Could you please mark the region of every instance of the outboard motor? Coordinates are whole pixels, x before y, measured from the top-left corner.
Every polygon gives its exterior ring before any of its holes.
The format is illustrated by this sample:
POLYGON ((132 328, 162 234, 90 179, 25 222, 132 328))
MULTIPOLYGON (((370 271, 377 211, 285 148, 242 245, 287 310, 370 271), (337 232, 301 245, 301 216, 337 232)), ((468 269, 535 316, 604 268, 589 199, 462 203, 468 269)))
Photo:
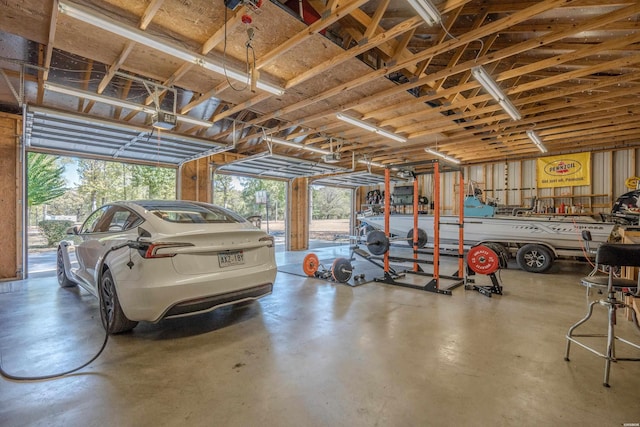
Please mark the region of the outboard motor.
POLYGON ((619 197, 614 204, 611 212, 613 216, 624 218, 632 224, 637 224, 640 217, 640 190, 637 189, 624 194, 619 197))

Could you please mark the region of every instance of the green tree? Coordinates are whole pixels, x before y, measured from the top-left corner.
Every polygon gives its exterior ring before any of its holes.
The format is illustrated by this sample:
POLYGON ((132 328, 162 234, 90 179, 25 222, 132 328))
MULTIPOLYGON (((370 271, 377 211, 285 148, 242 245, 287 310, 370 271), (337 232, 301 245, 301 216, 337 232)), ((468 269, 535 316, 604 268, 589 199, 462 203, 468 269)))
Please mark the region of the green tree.
POLYGON ((64 167, 60 163, 59 157, 40 153, 34 153, 30 152, 27 156, 27 185, 28 189, 27 196, 28 207, 41 205, 63 195, 66 191, 66 181, 63 176, 64 172, 64 167))
POLYGON ((351 194, 350 190, 331 187, 312 187, 312 204, 313 208, 312 219, 326 219, 333 218, 340 219, 349 217, 351 210, 351 194))
POLYGON ((175 169, 138 165, 133 165, 131 171, 131 181, 132 185, 142 190, 146 189, 146 194, 142 194, 142 198, 155 199, 175 199, 176 195, 175 189, 176 185, 176 173, 175 169))
POLYGON ((229 204, 233 190, 232 176, 228 175, 216 174, 214 177, 213 187, 214 189, 214 203, 223 206, 223 207, 233 209, 229 204))
POLYGON ((267 191, 269 199, 269 217, 273 219, 279 219, 284 218, 285 205, 286 183, 282 181, 255 179, 257 178, 240 178, 240 182, 243 188, 242 195, 245 205, 239 213, 245 216, 257 214, 265 215, 265 206, 256 204, 255 195, 257 191, 267 191))
POLYGON ((90 160, 82 159, 78 161, 78 173, 80 181, 78 188, 79 193, 83 195, 85 206, 88 206, 88 210, 92 211, 108 201, 119 197, 114 197, 114 191, 118 186, 114 185, 116 176, 113 171, 107 171, 107 162, 96 160, 90 160))

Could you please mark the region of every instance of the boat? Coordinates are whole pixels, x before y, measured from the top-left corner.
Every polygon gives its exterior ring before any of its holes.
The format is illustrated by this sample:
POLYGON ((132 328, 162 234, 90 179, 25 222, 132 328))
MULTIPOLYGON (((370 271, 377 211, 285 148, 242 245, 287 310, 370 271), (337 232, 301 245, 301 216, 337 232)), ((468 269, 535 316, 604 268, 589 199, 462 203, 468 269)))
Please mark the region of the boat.
MULTIPOLYGON (((584 232, 588 232, 590 244, 596 246, 612 239, 617 228, 616 222, 600 221, 585 215, 565 216, 545 215, 495 215, 496 207, 483 203, 478 193, 465 197, 463 227, 464 246, 469 247, 479 244, 489 244, 507 256, 514 256, 520 268, 528 272, 542 273, 549 270, 558 257, 583 257, 591 255, 585 249, 584 232)), ((411 241, 414 225, 414 215, 397 214, 389 214, 389 234, 411 241)), ((440 243, 444 245, 459 244, 459 216, 440 216, 439 227, 440 243)), ((383 214, 369 210, 357 215, 362 227, 385 231, 385 219, 383 214)), ((429 237, 420 239, 422 243, 433 240, 434 230, 434 216, 429 214, 418 214, 418 236, 429 237)))

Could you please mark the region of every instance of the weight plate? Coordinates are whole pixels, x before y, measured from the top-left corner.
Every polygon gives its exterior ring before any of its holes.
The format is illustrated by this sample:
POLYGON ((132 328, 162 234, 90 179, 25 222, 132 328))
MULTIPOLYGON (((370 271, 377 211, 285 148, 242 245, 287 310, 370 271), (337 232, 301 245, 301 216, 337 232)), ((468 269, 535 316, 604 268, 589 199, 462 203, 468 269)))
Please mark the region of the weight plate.
POLYGON ((388 251, 389 247, 389 240, 383 232, 379 230, 375 230, 367 233, 367 240, 366 244, 369 251, 371 253, 374 255, 381 255, 388 251))
POLYGON ((349 260, 345 258, 338 258, 334 260, 331 271, 333 279, 338 282, 342 283, 346 283, 350 278, 352 274, 353 270, 352 266, 349 260))
MULTIPOLYGON (((417 245, 418 243, 418 248, 422 248, 426 245, 428 237, 426 231, 422 229, 418 228, 418 238, 417 245)), ((413 247, 413 229, 410 229, 407 235, 407 242, 410 247, 413 247)))
POLYGON ((308 276, 313 277, 318 269, 319 265, 319 258, 313 253, 309 253, 311 254, 306 255, 303 261, 303 269, 304 273, 308 276))
POLYGON ((484 245, 495 252, 498 256, 499 260, 499 268, 506 269, 508 265, 509 253, 505 246, 499 243, 492 242, 483 243, 484 245))
POLYGON ((485 245, 480 245, 470 248, 467 257, 467 263, 470 269, 474 271, 475 273, 487 275, 494 273, 500 268, 500 261, 497 253, 485 245))

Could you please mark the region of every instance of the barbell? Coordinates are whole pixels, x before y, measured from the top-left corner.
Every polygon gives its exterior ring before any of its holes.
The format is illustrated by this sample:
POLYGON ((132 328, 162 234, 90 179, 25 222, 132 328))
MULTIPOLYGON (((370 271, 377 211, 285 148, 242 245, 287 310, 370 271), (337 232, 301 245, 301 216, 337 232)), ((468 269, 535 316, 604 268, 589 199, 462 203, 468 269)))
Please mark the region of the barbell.
MULTIPOLYGON (((348 259, 344 258, 336 258, 333 263, 329 272, 319 261, 317 255, 311 253, 306 255, 303 261, 303 270, 306 275, 310 277, 315 277, 325 279, 331 278, 335 281, 341 283, 345 283, 349 281, 353 272, 353 267, 348 259)), ((364 275, 359 275, 356 279, 364 279, 364 275)))
MULTIPOLYGON (((374 255, 382 255, 388 251, 390 247, 390 239, 385 234, 385 233, 379 230, 375 230, 367 233, 366 244, 369 252, 374 255)), ((418 228, 418 247, 423 248, 427 242, 427 233, 422 229, 418 228)), ((413 228, 407 234, 406 240, 409 246, 413 247, 413 228)))

